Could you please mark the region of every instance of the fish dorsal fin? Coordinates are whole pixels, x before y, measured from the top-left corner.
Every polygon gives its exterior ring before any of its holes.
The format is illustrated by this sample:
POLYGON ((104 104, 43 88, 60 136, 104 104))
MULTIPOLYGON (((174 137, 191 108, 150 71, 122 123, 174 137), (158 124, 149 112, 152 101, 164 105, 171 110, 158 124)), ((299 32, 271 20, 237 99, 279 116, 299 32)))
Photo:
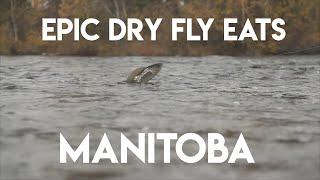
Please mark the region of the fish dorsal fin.
POLYGON ((133 83, 136 76, 138 76, 145 68, 146 67, 141 67, 139 68, 138 68, 131 72, 127 78, 127 82, 129 83, 133 83))

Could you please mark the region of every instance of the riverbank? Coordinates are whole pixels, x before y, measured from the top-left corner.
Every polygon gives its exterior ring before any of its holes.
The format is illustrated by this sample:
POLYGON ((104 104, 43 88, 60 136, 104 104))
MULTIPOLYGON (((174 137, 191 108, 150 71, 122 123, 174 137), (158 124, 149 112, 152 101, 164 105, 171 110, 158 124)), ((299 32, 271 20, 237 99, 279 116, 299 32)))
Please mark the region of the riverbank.
POLYGON ((109 46, 101 47, 98 49, 89 46, 80 48, 65 46, 58 47, 59 51, 53 50, 50 46, 46 46, 35 48, 32 46, 27 48, 23 48, 20 46, 14 46, 12 47, 8 47, 8 49, 4 49, 0 50, 0 55, 11 56, 39 55, 44 56, 94 56, 103 57, 126 56, 177 56, 192 57, 215 56, 225 56, 244 57, 242 56, 255 57, 273 56, 282 55, 316 55, 320 54, 320 46, 312 46, 304 48, 300 48, 289 50, 285 50, 273 52, 267 52, 269 51, 262 52, 259 50, 251 50, 247 52, 239 49, 235 51, 230 49, 226 50, 222 49, 215 49, 207 48, 201 49, 202 47, 196 49, 192 49, 180 50, 176 51, 172 49, 170 51, 166 50, 157 49, 148 51, 141 51, 142 48, 139 47, 138 49, 130 47, 128 48, 125 46, 109 46))

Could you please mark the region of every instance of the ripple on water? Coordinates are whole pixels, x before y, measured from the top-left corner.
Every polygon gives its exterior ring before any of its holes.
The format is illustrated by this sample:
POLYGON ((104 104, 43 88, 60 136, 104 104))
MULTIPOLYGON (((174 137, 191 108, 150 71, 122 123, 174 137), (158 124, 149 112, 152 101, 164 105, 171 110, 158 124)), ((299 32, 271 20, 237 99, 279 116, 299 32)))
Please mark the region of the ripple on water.
POLYGON ((20 88, 21 87, 13 83, 2 83, 0 84, 1 88, 1 89, 6 90, 15 90, 20 88))

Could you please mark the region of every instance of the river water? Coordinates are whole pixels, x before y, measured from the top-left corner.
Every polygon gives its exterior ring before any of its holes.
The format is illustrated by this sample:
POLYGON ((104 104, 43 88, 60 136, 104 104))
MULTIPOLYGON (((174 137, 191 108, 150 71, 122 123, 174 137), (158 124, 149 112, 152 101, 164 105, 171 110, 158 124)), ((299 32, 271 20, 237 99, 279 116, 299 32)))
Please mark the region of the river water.
MULTIPOLYGON (((0 135, 0 179, 154 179, 297 179, 319 179, 320 159, 320 56, 282 56, 258 58, 217 56, 203 57, 120 57, 109 58, 87 57, 53 57, 31 56, 9 57, 1 56, 0 79, 1 88, 0 105, 1 118, 0 135), (225 138, 230 154, 241 132, 242 132, 255 160, 256 164, 248 164, 241 159, 234 164, 208 164, 206 156, 196 164, 187 164, 178 159, 172 143, 170 164, 163 164, 163 145, 156 142, 156 164, 144 164, 131 153, 127 164, 112 164, 107 159, 98 164, 84 164, 71 162, 69 157, 67 164, 59 164, 59 137, 60 131, 70 144, 76 148, 89 131, 90 135, 90 153, 91 161, 104 133, 107 135, 120 162, 120 133, 124 134, 134 142, 137 142, 137 134, 147 132, 174 132, 180 134, 194 132, 206 139, 208 133, 221 133, 225 138), (162 70, 149 84, 137 85, 123 83, 130 71, 138 67, 150 65, 154 63, 164 63, 162 70)), ((198 145, 192 142, 183 147, 188 153, 196 153, 198 145)))

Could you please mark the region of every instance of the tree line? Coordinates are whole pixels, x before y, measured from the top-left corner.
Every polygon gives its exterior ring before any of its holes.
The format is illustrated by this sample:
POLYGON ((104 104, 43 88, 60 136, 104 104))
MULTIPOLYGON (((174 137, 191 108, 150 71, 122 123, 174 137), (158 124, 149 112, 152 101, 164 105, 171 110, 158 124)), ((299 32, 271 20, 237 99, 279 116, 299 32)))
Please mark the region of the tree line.
MULTIPOLYGON (((320 5, 319 0, 199 0, 85 0, 5 0, 0 2, 0 36, 0 54, 5 55, 28 54, 79 55, 105 55, 109 56, 140 55, 150 56, 155 55, 166 55, 200 56, 217 54, 222 55, 267 55, 298 51, 312 47, 320 46, 320 16, 319 11, 320 5), (92 42, 81 39, 77 42, 73 41, 72 35, 64 37, 64 41, 56 42, 42 41, 42 21, 44 17, 56 18, 60 17, 71 18, 80 18, 80 21, 93 17, 102 22, 107 22, 109 18, 119 18, 124 20, 130 17, 142 19, 148 17, 154 20, 159 17, 164 19, 157 32, 157 42, 146 40, 142 42, 121 40, 115 42, 107 41, 107 26, 90 27, 89 31, 96 32, 101 36, 99 40, 92 42), (236 29, 241 30, 247 18, 265 18, 280 18, 285 19, 287 35, 283 41, 278 42, 269 38, 267 41, 258 42, 247 39, 241 42, 223 42, 223 18, 238 18, 236 29), (171 19, 176 17, 195 18, 215 18, 214 24, 210 30, 209 41, 191 42, 181 38, 177 41, 171 41, 171 19)), ((194 32, 199 34, 201 29, 194 23, 194 32)), ((149 37, 151 32, 143 31, 142 36, 149 37)), ((315 48, 310 53, 319 53, 319 48, 315 48)), ((267 33, 274 33, 272 29, 268 28, 267 33)), ((259 33, 259 26, 255 27, 259 33)), ((242 32, 237 30, 238 35, 242 32)))

